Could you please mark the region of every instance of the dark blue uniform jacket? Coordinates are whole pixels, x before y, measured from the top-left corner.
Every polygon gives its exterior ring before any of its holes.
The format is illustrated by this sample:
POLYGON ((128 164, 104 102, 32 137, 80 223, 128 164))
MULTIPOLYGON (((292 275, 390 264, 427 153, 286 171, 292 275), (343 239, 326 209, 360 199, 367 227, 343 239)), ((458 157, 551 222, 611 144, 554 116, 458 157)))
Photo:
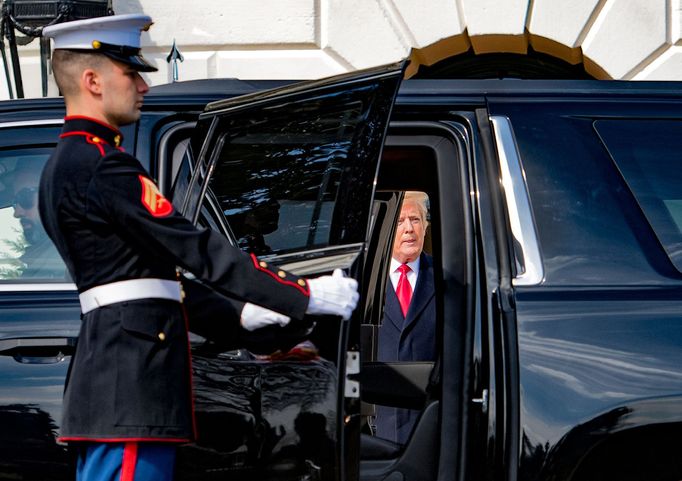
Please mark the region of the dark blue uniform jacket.
MULTIPOLYGON (((308 303, 309 290, 305 280, 277 270, 234 248, 219 233, 196 227, 176 212, 171 203, 161 195, 145 170, 135 158, 119 149, 121 134, 114 128, 86 117, 67 117, 59 142, 42 175, 39 200, 42 222, 64 260, 79 291, 116 281, 141 278, 176 279, 176 265, 186 269, 222 294, 265 306, 294 318, 302 319, 308 303)), ((91 440, 107 441, 130 440, 184 442, 194 438, 190 363, 186 321, 182 304, 169 300, 143 299, 100 307, 84 315, 77 348, 71 363, 65 391, 61 441, 91 440)), ((225 322, 237 323, 235 312, 226 312, 225 322)))

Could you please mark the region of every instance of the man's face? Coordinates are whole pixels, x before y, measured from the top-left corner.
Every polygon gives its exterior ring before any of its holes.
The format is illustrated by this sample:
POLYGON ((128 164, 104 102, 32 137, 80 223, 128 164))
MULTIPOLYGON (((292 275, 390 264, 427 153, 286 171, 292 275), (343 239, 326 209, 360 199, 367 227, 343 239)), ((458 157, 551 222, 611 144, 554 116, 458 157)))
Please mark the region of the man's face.
POLYGON ((104 114, 111 126, 118 127, 133 123, 139 119, 143 102, 143 98, 150 88, 136 69, 122 63, 108 59, 108 60, 100 70, 102 81, 102 99, 104 114))
POLYGON ((39 215, 38 208, 38 183, 37 179, 33 173, 21 172, 17 174, 14 183, 14 217, 20 221, 25 237, 28 242, 35 242, 37 237, 42 231, 42 226, 39 215))
POLYGON ((392 257, 402 263, 411 262, 417 259, 422 252, 426 229, 425 220, 419 207, 416 202, 409 200, 403 203, 396 230, 396 235, 394 240, 392 257))

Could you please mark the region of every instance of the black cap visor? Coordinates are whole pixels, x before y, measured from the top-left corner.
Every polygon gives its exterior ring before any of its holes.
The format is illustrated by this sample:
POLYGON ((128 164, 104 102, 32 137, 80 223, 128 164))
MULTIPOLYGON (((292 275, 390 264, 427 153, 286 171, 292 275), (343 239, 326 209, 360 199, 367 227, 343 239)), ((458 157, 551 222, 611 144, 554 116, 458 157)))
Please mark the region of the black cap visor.
POLYGON ((100 52, 103 54, 117 61, 121 62, 130 66, 134 68, 135 70, 143 72, 154 72, 159 70, 152 65, 145 59, 140 54, 136 55, 130 55, 126 56, 115 53, 109 52, 100 52))
POLYGON ((134 68, 138 71, 147 72, 154 72, 159 70, 151 64, 142 56, 139 48, 109 44, 95 41, 97 42, 93 42, 94 52, 103 54, 113 59, 128 65, 134 68))

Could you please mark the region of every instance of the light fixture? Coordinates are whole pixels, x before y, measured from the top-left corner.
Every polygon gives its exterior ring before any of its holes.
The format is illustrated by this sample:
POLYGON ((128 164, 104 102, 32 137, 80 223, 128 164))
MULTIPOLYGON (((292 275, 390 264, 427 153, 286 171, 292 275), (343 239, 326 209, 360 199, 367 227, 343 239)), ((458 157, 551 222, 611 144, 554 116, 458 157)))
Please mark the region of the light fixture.
POLYGON ((14 98, 5 48, 5 38, 9 47, 16 94, 17 98, 24 98, 23 84, 17 46, 29 44, 34 38, 39 38, 40 46, 42 89, 43 96, 47 96, 47 64, 49 57, 49 40, 42 37, 42 31, 45 26, 62 22, 110 15, 114 13, 111 6, 111 0, 3 0, 2 5, 0 23, 0 46, 10 98, 14 98), (25 36, 15 36, 15 29, 25 36))

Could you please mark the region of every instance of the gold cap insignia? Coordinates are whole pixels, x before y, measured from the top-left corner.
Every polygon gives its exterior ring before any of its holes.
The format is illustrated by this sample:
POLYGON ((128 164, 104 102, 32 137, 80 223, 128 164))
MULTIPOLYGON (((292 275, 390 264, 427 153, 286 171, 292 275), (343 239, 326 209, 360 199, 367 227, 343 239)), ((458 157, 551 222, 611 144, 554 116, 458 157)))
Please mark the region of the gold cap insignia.
POLYGON ((92 46, 94 49, 98 49, 101 48, 101 42, 97 40, 93 40, 92 42, 92 46))

